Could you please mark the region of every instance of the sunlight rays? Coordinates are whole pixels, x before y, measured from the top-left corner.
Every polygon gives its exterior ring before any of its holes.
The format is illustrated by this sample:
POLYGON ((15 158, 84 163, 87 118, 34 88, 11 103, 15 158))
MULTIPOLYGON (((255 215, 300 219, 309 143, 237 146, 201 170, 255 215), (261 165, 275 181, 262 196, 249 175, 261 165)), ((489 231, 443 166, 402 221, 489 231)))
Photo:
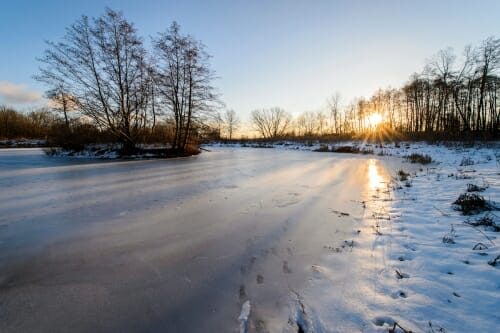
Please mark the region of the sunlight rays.
POLYGON ((370 127, 375 127, 375 128, 382 123, 383 119, 382 115, 378 113, 372 113, 368 118, 368 120, 370 127))

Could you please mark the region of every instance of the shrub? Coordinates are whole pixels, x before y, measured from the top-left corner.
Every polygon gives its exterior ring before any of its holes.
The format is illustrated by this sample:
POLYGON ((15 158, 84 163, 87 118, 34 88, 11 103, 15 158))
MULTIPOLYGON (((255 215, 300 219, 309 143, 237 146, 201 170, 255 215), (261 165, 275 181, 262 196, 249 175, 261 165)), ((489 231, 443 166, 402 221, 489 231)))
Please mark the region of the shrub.
POLYGON ((188 143, 185 148, 184 152, 188 155, 196 155, 200 153, 200 149, 199 146, 193 143, 188 143))
POLYGON ((401 181, 407 181, 409 176, 409 173, 407 173, 402 169, 401 169, 397 172, 398 178, 401 181))
POLYGON ((404 157, 407 160, 412 163, 419 163, 424 165, 433 162, 432 158, 430 156, 425 154, 425 155, 417 153, 413 153, 404 157))
POLYGON ((339 147, 335 147, 331 150, 334 152, 339 153, 359 153, 360 151, 358 147, 348 146, 340 146, 339 147))
POLYGON ((372 154, 374 153, 372 149, 369 149, 365 148, 361 149, 355 146, 340 146, 338 147, 334 147, 332 148, 332 152, 341 153, 363 154, 372 154))
POLYGON ((472 193, 473 194, 468 193, 464 193, 459 196, 453 203, 455 209, 462 212, 463 215, 470 215, 477 214, 483 211, 491 210, 490 207, 482 196, 472 193))

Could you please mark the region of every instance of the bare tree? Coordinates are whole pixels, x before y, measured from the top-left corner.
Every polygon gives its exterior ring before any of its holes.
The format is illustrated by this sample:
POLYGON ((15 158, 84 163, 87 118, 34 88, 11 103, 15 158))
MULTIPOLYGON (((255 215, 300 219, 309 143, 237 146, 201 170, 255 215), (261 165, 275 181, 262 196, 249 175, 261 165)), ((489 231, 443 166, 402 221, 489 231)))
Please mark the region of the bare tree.
POLYGON ((325 129, 327 128, 328 124, 327 116, 326 116, 324 112, 320 111, 316 111, 315 114, 317 125, 317 133, 318 135, 322 135, 325 134, 325 129))
POLYGON ((320 127, 318 116, 315 112, 307 111, 302 113, 298 116, 296 121, 297 129, 299 134, 309 136, 318 134, 320 127))
POLYGON ((157 68, 157 79, 161 96, 166 103, 167 109, 172 113, 175 126, 174 137, 172 145, 174 149, 184 150, 188 141, 197 122, 202 122, 203 116, 213 110, 214 104, 219 101, 211 84, 214 74, 209 65, 209 56, 205 51, 204 45, 190 36, 180 34, 180 27, 175 21, 166 32, 160 34, 158 38, 154 40, 157 68))
POLYGON ((238 129, 241 123, 239 118, 234 110, 230 109, 227 109, 223 115, 223 120, 224 124, 228 137, 229 140, 231 140, 234 132, 238 129))
POLYGON ((145 60, 145 51, 141 39, 137 36, 135 27, 124 18, 123 14, 106 8, 105 14, 98 18, 90 19, 85 16, 69 27, 63 41, 58 43, 48 42, 49 47, 45 52, 45 56, 40 60, 43 65, 37 79, 46 83, 54 89, 63 85, 68 95, 73 96, 81 112, 94 120, 99 127, 108 129, 124 144, 125 149, 133 149, 135 142, 136 130, 144 120, 144 114, 147 107, 150 89, 146 87, 148 83, 145 60))
POLYGON ((265 138, 275 138, 284 135, 289 128, 291 124, 292 118, 290 114, 283 109, 278 107, 267 109, 260 109, 252 111, 251 116, 252 123, 255 129, 265 138))
POLYGON ((341 96, 339 92, 337 91, 329 98, 327 102, 328 108, 330 112, 330 116, 331 132, 337 134, 339 134, 340 120, 339 107, 341 96))
POLYGON ((50 90, 46 94, 50 101, 51 108, 59 112, 62 112, 64 116, 66 126, 69 130, 69 123, 68 112, 74 111, 78 108, 77 104, 77 100, 72 96, 67 93, 66 90, 62 84, 61 84, 50 90))
POLYGON ((489 37, 484 41, 476 51, 476 64, 477 68, 476 70, 479 74, 480 79, 478 109, 476 120, 476 124, 480 129, 485 130, 486 128, 487 116, 485 102, 487 86, 489 82, 493 80, 492 76, 500 67, 500 39, 496 39, 493 37, 489 37))

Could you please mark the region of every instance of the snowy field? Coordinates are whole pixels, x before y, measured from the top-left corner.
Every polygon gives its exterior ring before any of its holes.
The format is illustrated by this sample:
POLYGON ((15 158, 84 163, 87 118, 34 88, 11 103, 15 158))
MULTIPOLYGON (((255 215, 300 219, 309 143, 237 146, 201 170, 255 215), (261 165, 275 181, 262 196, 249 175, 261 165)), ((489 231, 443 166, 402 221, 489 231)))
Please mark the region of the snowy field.
POLYGON ((486 215, 499 225, 498 210, 465 217, 451 205, 470 183, 486 188, 480 193, 493 210, 500 201, 499 151, 494 148, 449 148, 418 144, 372 148, 375 155, 359 155, 309 152, 291 145, 277 149, 210 147, 199 156, 167 160, 113 161, 46 157, 39 149, 0 150, 0 332, 386 332, 398 322, 398 332, 496 332, 500 324, 500 267, 487 264, 500 254, 498 234, 490 228, 466 224, 486 215), (404 162, 402 156, 415 152, 429 154, 436 162, 424 166, 404 162), (410 174, 405 181, 397 174, 399 169, 410 174))
POLYGON ((383 218, 367 219, 368 224, 377 224, 379 233, 374 236, 369 248, 365 248, 373 258, 370 265, 371 275, 366 281, 371 284, 372 296, 367 304, 374 323, 383 327, 392 326, 395 320, 407 330, 415 332, 499 332, 500 324, 500 260, 497 266, 491 265, 500 252, 499 228, 494 232, 491 227, 469 225, 487 217, 500 228, 500 151, 498 145, 474 148, 434 146, 414 143, 411 147, 398 149, 384 148, 384 153, 395 155, 409 155, 416 152, 430 155, 435 162, 424 166, 405 165, 401 167, 410 174, 408 181, 399 181, 388 202, 380 202, 377 210, 388 214, 383 218), (463 193, 480 195, 486 200, 489 211, 465 216, 453 203, 463 193), (481 192, 466 192, 474 189, 474 184, 481 192))

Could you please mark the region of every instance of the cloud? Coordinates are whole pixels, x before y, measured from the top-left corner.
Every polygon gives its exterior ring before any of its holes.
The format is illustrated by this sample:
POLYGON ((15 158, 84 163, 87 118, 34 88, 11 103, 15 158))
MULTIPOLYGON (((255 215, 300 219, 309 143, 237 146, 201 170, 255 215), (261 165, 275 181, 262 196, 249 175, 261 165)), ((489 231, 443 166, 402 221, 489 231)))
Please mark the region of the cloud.
POLYGON ((35 103, 41 101, 43 97, 42 93, 35 91, 29 90, 25 85, 13 83, 5 81, 0 81, 0 99, 2 99, 6 102, 16 104, 31 103, 35 103))

